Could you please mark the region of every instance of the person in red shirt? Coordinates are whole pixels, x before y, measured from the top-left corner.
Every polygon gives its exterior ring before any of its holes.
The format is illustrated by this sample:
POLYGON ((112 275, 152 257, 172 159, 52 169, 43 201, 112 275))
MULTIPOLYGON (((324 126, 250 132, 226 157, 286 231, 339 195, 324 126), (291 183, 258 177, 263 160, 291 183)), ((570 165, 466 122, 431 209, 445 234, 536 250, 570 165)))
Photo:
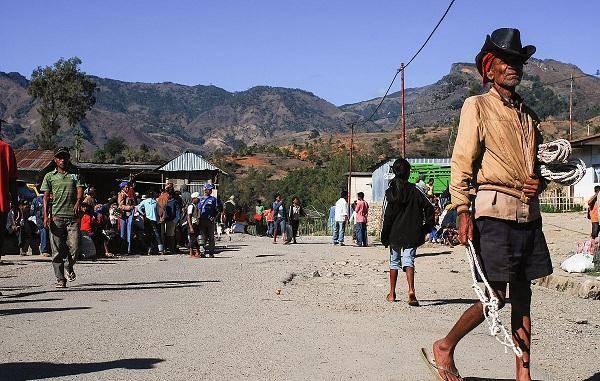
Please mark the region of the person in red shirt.
POLYGON ((369 207, 368 203, 364 199, 364 193, 359 191, 357 195, 358 199, 356 203, 355 211, 356 215, 356 224, 355 226, 357 242, 357 246, 368 246, 367 241, 367 229, 368 211, 369 207))
MULTIPOLYGON (((18 207, 17 178, 17 167, 15 155, 12 147, 0 139, 0 261, 1 259, 1 252, 4 242, 4 237, 6 228, 7 216, 11 208, 17 213, 18 207)), ((0 119, 0 133, 3 120, 0 119)))

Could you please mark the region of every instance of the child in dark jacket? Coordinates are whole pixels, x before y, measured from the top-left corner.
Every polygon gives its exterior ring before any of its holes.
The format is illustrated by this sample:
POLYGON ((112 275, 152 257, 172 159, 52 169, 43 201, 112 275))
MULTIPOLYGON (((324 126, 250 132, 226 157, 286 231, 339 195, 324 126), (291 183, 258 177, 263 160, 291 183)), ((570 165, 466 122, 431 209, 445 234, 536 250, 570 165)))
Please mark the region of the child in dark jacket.
POLYGON ((392 168, 395 177, 386 192, 387 206, 385 211, 381 239, 383 245, 390 248, 390 290, 386 299, 393 303, 396 299, 395 291, 398 274, 400 267, 406 274, 408 289, 408 305, 413 306, 420 306, 415 294, 414 281, 414 261, 417 247, 424 243, 426 234, 435 225, 434 216, 434 208, 425 194, 414 185, 408 182, 411 166, 407 160, 400 158, 395 161, 392 168))

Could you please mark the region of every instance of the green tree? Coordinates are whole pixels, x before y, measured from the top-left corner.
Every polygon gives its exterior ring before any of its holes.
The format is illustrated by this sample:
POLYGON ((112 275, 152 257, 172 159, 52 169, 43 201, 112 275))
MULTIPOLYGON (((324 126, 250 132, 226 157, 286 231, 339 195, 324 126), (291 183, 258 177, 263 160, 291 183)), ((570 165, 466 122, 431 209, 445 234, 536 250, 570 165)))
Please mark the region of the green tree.
POLYGON ((63 121, 73 128, 85 118, 86 114, 95 104, 94 92, 97 84, 78 68, 82 61, 77 56, 66 60, 62 58, 52 66, 38 67, 33 72, 28 87, 28 93, 41 103, 37 109, 41 117, 41 131, 36 138, 37 143, 41 148, 48 149, 54 148, 56 144, 55 139, 56 134, 60 128, 63 121))

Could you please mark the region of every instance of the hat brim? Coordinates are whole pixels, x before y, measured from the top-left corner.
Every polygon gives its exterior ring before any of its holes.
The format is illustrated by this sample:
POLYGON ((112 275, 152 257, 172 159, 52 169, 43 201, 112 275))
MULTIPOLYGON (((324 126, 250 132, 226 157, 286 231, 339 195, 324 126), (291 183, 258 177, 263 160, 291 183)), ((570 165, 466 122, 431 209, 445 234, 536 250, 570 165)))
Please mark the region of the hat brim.
POLYGON ((521 58, 524 63, 536 52, 536 47, 532 45, 528 45, 519 50, 516 50, 503 48, 495 44, 491 39, 490 35, 487 35, 486 40, 481 50, 477 55, 475 59, 475 62, 479 73, 482 75, 482 60, 485 54, 490 52, 513 56, 517 56, 521 58))

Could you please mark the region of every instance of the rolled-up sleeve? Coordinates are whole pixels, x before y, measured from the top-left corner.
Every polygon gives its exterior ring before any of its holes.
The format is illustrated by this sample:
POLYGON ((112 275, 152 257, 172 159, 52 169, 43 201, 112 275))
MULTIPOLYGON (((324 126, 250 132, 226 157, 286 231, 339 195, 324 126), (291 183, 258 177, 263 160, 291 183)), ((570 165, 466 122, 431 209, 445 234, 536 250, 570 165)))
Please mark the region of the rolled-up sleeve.
POLYGON ((480 120, 478 107, 475 98, 469 98, 465 102, 462 108, 459 123, 458 132, 453 151, 451 163, 451 175, 450 190, 452 203, 457 206, 457 211, 468 209, 471 203, 469 195, 470 194, 472 181, 475 175, 474 170, 474 164, 478 161, 482 151, 482 135, 480 129, 480 120))

